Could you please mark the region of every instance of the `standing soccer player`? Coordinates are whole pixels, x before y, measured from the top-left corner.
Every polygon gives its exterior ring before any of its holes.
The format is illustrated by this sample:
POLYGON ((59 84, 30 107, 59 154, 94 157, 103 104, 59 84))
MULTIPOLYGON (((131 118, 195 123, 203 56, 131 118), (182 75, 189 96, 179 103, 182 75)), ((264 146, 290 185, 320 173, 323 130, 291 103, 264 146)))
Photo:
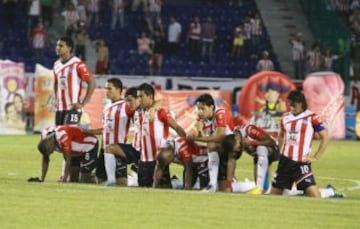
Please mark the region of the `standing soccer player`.
MULTIPOLYGON (((151 112, 149 109, 153 106, 155 102, 154 100, 155 92, 153 88, 150 84, 145 83, 138 86, 138 93, 142 110, 141 131, 141 153, 138 172, 138 178, 139 186, 146 187, 152 187, 154 171, 156 163, 156 155, 161 146, 161 140, 169 138, 169 129, 170 127, 176 131, 179 136, 184 137, 186 136, 185 132, 174 120, 168 110, 161 106, 155 109, 155 112, 151 112)), ((164 172, 165 179, 163 181, 164 186, 170 186, 170 176, 168 168, 164 172)))
POLYGON ((279 137, 279 146, 281 150, 281 157, 278 166, 275 179, 272 184, 271 194, 281 195, 284 189, 291 189, 293 183, 296 182, 297 188, 299 190, 304 190, 307 195, 311 197, 321 197, 320 193, 316 186, 314 176, 311 167, 311 163, 318 161, 323 154, 329 142, 328 133, 318 115, 307 109, 307 105, 304 94, 299 91, 291 91, 287 98, 291 111, 284 114, 281 120, 281 125, 279 137), (311 146, 315 132, 317 133, 320 139, 320 144, 315 153, 311 154, 311 146))
POLYGON ((73 40, 69 37, 61 37, 56 44, 56 54, 60 57, 54 64, 53 69, 54 79, 55 77, 54 89, 56 101, 56 112, 55 125, 72 124, 79 124, 84 105, 89 102, 96 86, 96 82, 84 62, 77 57, 72 55, 72 53, 74 46, 73 40), (82 86, 81 85, 84 80, 87 84, 87 88, 86 93, 83 99, 81 99, 82 86))
MULTIPOLYGON (((219 177, 219 165, 220 161, 219 154, 223 151, 221 143, 225 135, 231 133, 234 127, 232 116, 228 111, 221 107, 216 108, 214 100, 210 94, 201 94, 197 99, 195 103, 198 109, 199 113, 198 122, 197 124, 199 132, 199 136, 193 136, 191 135, 187 137, 190 141, 196 141, 203 142, 207 143, 208 151, 208 158, 209 156, 208 164, 210 180, 209 185, 205 191, 214 192, 218 189, 218 179, 221 181, 219 187, 220 190, 224 190, 226 185, 226 171, 222 171, 219 177)), ((221 160, 226 166, 226 161, 221 160)))

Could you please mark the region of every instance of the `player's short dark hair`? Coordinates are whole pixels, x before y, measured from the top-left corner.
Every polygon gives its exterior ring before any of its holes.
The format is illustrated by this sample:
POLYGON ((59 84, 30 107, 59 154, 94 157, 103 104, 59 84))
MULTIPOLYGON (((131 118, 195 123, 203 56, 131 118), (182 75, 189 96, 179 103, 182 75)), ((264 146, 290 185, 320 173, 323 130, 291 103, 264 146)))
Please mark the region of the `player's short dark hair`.
POLYGON ((155 95, 155 91, 153 87, 149 84, 148 83, 145 83, 141 84, 139 87, 138 85, 138 90, 141 91, 142 91, 146 94, 145 95, 149 96, 150 95, 154 96, 155 95))
POLYGON ((233 147, 235 144, 235 134, 229 134, 225 136, 222 143, 223 150, 226 152, 231 152, 233 151, 233 147))
POLYGON ((288 102, 294 102, 301 103, 304 110, 308 109, 307 108, 307 104, 304 94, 299 90, 294 90, 290 92, 287 98, 288 102))
POLYGON ((215 102, 213 98, 210 94, 206 93, 201 95, 196 99, 195 104, 200 103, 205 104, 203 105, 209 106, 213 105, 215 109, 215 102))
POLYGON ((235 135, 236 134, 229 134, 225 136, 222 143, 222 146, 225 154, 232 155, 237 159, 241 157, 242 153, 242 149, 239 150, 241 151, 234 151, 234 146, 236 142, 235 135))
POLYGON ((65 42, 66 45, 71 48, 70 51, 71 52, 72 52, 74 47, 74 43, 71 37, 65 36, 63 37, 62 37, 58 40, 65 42))
POLYGON ((131 87, 127 89, 125 93, 125 97, 130 96, 135 97, 133 98, 137 98, 138 97, 137 92, 137 88, 135 87, 131 87))
POLYGON ((53 141, 53 134, 52 134, 50 135, 49 135, 45 138, 40 141, 38 145, 38 149, 41 154, 45 156, 48 156, 51 151, 52 147, 53 149, 53 144, 55 144, 51 141, 53 141))
POLYGON ((112 83, 114 87, 121 90, 123 89, 123 85, 121 80, 117 78, 111 78, 107 80, 108 83, 112 83))

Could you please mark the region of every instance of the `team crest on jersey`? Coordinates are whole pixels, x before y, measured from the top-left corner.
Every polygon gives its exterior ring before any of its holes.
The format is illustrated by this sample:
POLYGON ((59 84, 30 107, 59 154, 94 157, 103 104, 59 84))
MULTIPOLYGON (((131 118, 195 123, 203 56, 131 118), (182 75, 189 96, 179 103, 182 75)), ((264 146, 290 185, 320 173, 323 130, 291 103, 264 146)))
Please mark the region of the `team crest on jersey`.
POLYGON ((106 124, 107 128, 110 128, 111 129, 113 125, 113 119, 109 118, 106 119, 106 124))
POLYGON ((67 80, 66 76, 63 76, 63 75, 59 77, 60 85, 61 88, 64 89, 67 87, 67 80))

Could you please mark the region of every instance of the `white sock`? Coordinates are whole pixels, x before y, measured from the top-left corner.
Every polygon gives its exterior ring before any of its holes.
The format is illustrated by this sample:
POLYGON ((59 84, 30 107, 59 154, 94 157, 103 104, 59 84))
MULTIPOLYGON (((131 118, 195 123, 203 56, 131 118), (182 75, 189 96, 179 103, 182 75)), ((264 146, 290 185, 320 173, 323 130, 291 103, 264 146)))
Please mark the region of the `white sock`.
POLYGON ((104 152, 105 166, 107 177, 107 181, 110 182, 116 182, 115 174, 116 168, 116 163, 115 156, 113 154, 105 153, 104 152))
POLYGON ((129 174, 127 177, 127 186, 131 187, 135 187, 139 186, 138 184, 138 180, 137 176, 133 175, 134 174, 129 174))
POLYGON ((200 188, 200 182, 199 177, 198 177, 195 183, 192 188, 195 190, 199 190, 200 188))
POLYGON ((255 188, 256 187, 255 182, 251 181, 245 181, 243 182, 232 182, 232 192, 238 192, 245 193, 255 188))
POLYGON ((172 190, 173 189, 182 189, 183 187, 183 181, 179 179, 171 179, 172 190))
POLYGON ((266 147, 264 146, 258 146, 256 150, 256 153, 258 157, 257 165, 257 178, 256 180, 257 186, 260 190, 264 190, 264 185, 267 173, 269 161, 268 163, 268 151, 266 147))
POLYGON ((321 193, 321 198, 327 198, 331 197, 335 195, 334 190, 331 188, 327 188, 323 189, 319 189, 320 195, 321 193))
POLYGON ((208 160, 209 176, 210 182, 209 180, 209 185, 216 188, 217 190, 217 186, 219 167, 219 156, 217 152, 209 152, 208 155, 208 160))
POLYGON ((64 175, 66 162, 67 161, 63 160, 62 167, 61 175, 63 178, 64 175))

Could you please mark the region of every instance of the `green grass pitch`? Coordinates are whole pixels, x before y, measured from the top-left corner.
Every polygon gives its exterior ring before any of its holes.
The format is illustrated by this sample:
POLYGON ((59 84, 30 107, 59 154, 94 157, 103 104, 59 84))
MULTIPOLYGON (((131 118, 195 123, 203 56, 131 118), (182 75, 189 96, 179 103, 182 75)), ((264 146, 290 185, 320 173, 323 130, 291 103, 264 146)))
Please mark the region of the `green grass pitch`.
MULTIPOLYGON (((317 162, 312 165, 319 188, 329 183, 346 193, 347 197, 343 199, 313 199, 305 197, 259 196, 247 194, 203 193, 194 191, 162 190, 135 188, 104 187, 95 185, 63 184, 56 182, 61 170, 61 154, 52 155, 46 183, 29 183, 25 181, 31 176, 40 176, 41 157, 36 148, 39 135, 29 135, 27 136, 0 136, 0 228, 163 228, 312 228, 359 228, 360 222, 360 142, 348 141, 332 141, 323 157, 317 162)), ((238 162, 236 175, 240 181, 247 177, 252 178, 252 159, 245 154, 238 162)), ((179 175, 181 170, 179 166, 171 166, 172 173, 179 175)), ((319 144, 315 142, 314 148, 319 144)))

